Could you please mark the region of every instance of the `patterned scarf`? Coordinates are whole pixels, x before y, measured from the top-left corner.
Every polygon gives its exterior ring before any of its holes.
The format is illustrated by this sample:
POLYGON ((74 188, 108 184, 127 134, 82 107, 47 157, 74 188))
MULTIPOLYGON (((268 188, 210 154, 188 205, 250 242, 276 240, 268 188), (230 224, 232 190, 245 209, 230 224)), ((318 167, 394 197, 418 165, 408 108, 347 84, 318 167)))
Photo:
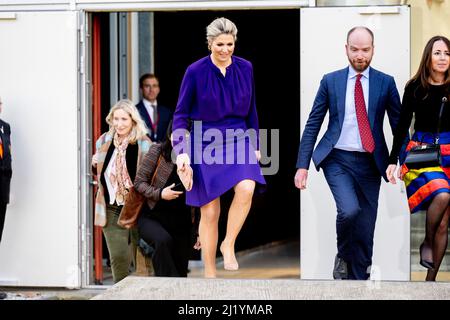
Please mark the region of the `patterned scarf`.
POLYGON ((129 142, 129 136, 124 138, 120 138, 115 132, 113 141, 115 148, 116 146, 117 153, 115 161, 112 165, 110 179, 116 194, 116 201, 118 205, 123 205, 130 188, 133 184, 129 176, 126 164, 126 150, 128 146, 129 142))

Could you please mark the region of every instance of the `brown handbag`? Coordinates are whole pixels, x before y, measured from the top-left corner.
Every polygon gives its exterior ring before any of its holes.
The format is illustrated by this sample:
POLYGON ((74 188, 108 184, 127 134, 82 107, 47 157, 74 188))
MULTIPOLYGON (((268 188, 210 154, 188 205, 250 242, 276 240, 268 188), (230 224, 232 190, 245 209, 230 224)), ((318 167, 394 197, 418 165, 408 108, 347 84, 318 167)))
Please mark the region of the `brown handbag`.
MULTIPOLYGON (((129 191, 124 205, 119 216, 117 223, 120 226, 124 228, 129 229, 135 226, 137 222, 138 217, 142 207, 145 202, 145 197, 140 193, 132 186, 129 191)), ((151 180, 152 187, 158 170, 161 159, 161 154, 158 159, 154 173, 151 180)))

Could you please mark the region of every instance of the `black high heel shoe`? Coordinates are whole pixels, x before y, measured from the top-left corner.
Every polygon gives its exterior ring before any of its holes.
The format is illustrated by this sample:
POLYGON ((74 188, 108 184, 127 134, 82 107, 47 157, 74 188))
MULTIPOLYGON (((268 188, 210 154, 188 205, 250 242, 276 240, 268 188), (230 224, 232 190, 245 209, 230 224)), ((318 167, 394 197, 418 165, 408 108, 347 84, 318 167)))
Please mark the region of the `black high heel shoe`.
POLYGON ((428 269, 434 269, 434 262, 431 262, 423 259, 422 256, 422 250, 424 245, 423 242, 420 246, 420 260, 419 264, 428 269))

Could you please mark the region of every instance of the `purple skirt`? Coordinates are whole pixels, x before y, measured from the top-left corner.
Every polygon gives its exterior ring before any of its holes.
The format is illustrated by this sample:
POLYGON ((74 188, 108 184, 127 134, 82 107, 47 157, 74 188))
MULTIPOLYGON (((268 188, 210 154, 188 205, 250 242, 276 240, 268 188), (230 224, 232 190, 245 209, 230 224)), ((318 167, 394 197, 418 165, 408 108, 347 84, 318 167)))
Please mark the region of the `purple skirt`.
POLYGON ((191 206, 200 207, 210 202, 225 193, 241 181, 248 179, 256 182, 258 188, 266 184, 261 168, 255 156, 256 134, 255 130, 248 130, 243 119, 232 118, 213 123, 207 122, 194 121, 190 136, 191 150, 191 164, 193 171, 193 185, 192 190, 186 193, 186 203, 191 206))

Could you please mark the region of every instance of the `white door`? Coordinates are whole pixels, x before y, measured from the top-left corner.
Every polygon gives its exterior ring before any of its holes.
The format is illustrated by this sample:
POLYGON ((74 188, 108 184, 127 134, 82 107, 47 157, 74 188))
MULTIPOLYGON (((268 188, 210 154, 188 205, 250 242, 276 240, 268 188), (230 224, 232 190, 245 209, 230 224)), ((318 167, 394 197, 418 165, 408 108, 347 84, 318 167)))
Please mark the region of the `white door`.
POLYGON ((79 233, 78 104, 78 55, 77 12, 28 12, 4 13, 0 15, 0 92, 3 102, 2 119, 10 123, 12 131, 13 174, 11 190, 11 199, 7 212, 3 237, 0 247, 0 285, 31 286, 80 287, 79 252, 80 248, 79 233))
MULTIPOLYGON (((348 65, 344 47, 348 30, 355 26, 361 25, 369 27, 374 33, 374 55, 371 66, 394 77, 401 97, 403 93, 403 89, 410 76, 410 8, 406 6, 387 6, 385 7, 351 7, 309 8, 301 9, 301 127, 302 133, 307 120, 321 79, 324 74, 343 68, 348 65)), ((301 193, 301 279, 331 279, 336 248, 336 206, 322 171, 317 172, 311 163, 308 180, 308 188, 301 193)), ((409 280, 410 274, 410 218, 403 184, 391 185, 382 182, 374 243, 374 252, 371 279, 392 280, 409 280)), ((389 149, 392 143, 392 134, 386 117, 385 122, 385 133, 389 149)), ((319 134, 318 141, 326 130, 328 120, 326 119, 319 134)))

